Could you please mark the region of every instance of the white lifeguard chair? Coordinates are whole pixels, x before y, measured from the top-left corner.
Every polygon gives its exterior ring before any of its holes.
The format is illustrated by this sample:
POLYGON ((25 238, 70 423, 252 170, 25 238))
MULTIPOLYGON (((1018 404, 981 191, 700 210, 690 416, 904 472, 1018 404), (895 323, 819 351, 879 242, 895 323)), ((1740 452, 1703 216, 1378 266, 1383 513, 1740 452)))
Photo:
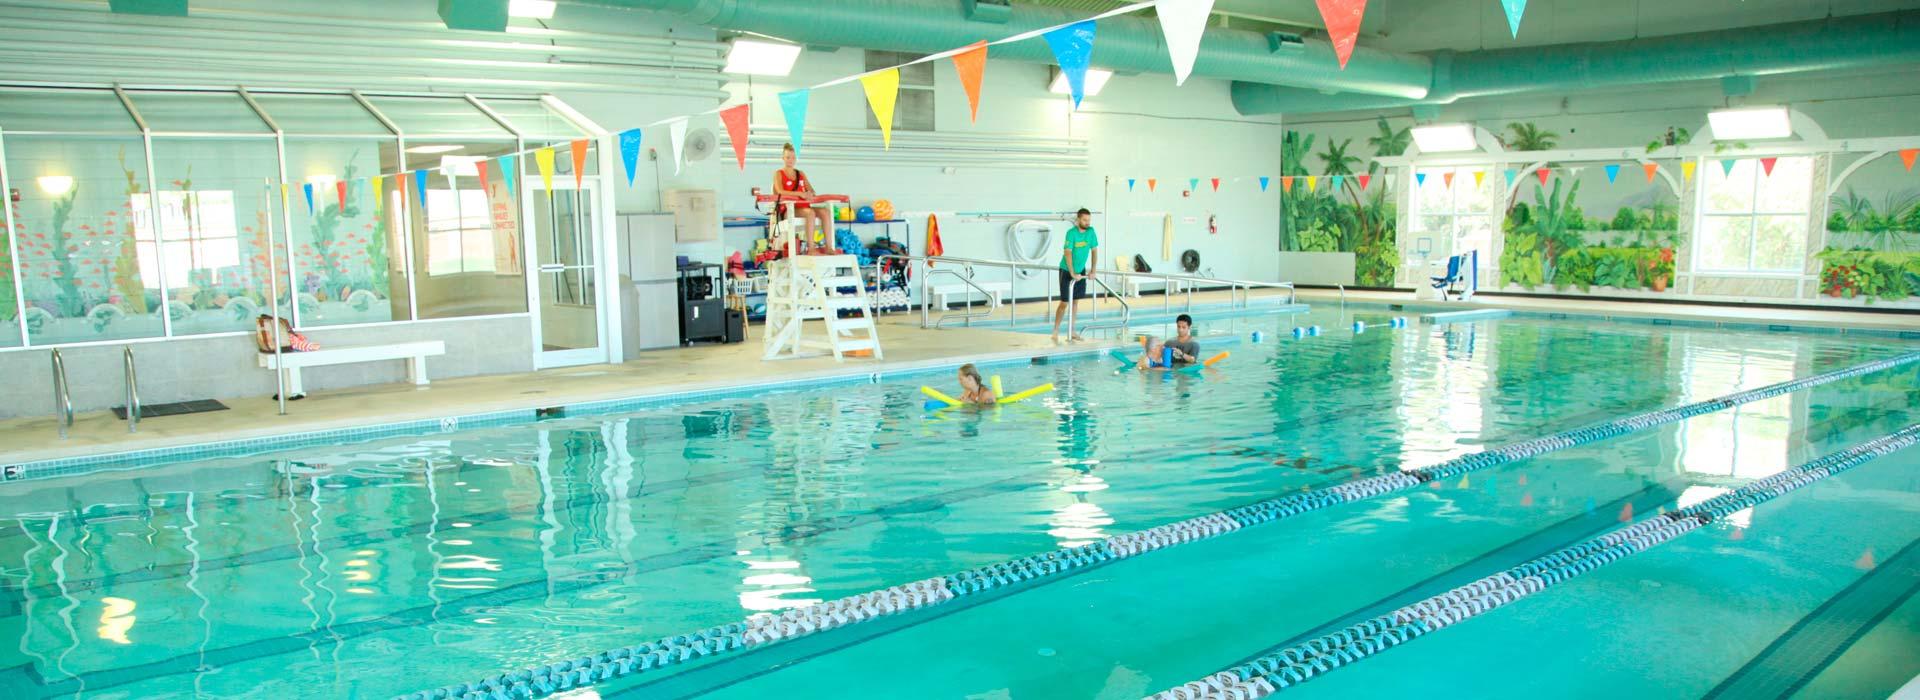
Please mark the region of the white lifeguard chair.
MULTIPOLYGON (((795 255, 797 234, 802 231, 799 220, 787 218, 771 224, 776 241, 783 242, 788 256, 769 263, 766 325, 763 340, 763 360, 816 356, 831 353, 837 361, 843 361, 848 354, 867 350, 875 360, 884 358, 858 257, 850 255, 795 255), (821 321, 825 338, 809 338, 806 332, 807 321, 821 321)), ((844 202, 844 196, 826 195, 817 201, 828 201, 829 196, 844 202)))

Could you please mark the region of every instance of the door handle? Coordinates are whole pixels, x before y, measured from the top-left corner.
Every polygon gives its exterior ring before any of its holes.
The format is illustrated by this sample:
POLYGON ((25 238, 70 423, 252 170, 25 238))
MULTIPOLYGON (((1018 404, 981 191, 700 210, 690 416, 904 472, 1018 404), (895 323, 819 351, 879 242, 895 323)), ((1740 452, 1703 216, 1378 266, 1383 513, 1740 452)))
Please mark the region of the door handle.
POLYGON ((566 265, 562 264, 543 264, 538 268, 540 272, 561 272, 566 269, 566 265))

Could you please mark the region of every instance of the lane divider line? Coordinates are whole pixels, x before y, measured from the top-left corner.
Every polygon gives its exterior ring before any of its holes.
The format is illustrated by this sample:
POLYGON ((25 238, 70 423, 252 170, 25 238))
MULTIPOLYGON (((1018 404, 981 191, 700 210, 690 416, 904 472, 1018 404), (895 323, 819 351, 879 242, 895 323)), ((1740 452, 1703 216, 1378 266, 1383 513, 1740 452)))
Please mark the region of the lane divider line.
POLYGON ((1756 507, 1790 492, 1920 442, 1920 423, 1808 462, 1701 503, 1649 518, 1494 574, 1361 623, 1153 695, 1147 700, 1254 700, 1361 659, 1508 604, 1616 560, 1646 550, 1742 510, 1756 507))
MULTIPOLYGON (((1812 387, 1920 362, 1920 353, 1910 353, 1677 407, 1636 414, 1460 457, 1440 464, 1302 492, 1121 535, 1087 545, 1051 551, 772 614, 762 613, 742 621, 535 667, 490 676, 484 679, 396 696, 396 700, 532 700, 648 670, 675 665, 714 654, 742 650, 934 605, 999 586, 1045 577, 1219 535, 1336 505, 1416 488, 1422 484, 1561 450, 1812 387)), ((1329 635, 1378 647, 1400 643, 1431 630, 1421 628, 1424 618, 1395 623, 1387 615, 1329 635)), ((1249 681, 1235 681, 1235 693, 1253 692, 1249 681)), ((1348 649, 1326 642, 1326 649, 1348 649)))

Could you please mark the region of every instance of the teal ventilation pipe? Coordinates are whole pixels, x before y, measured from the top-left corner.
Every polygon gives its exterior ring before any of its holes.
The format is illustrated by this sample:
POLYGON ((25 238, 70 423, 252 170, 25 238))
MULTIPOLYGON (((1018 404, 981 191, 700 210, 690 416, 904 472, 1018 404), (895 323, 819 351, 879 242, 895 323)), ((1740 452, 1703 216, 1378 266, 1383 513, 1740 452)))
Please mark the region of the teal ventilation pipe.
MULTIPOLYGON (((969 20, 959 0, 576 0, 580 4, 663 11, 714 29, 755 32, 810 45, 843 46, 930 54, 1086 18, 1086 12, 1015 3, 1005 23, 969 20)), ((1209 27, 1194 68, 1194 76, 1415 99, 1425 97, 1434 72, 1429 57, 1357 47, 1344 71, 1339 69, 1328 41, 1308 39, 1303 44, 1272 42, 1267 34, 1209 27)), ((1095 67, 1124 72, 1171 73, 1171 64, 1157 19, 1128 15, 1101 20, 1091 62, 1095 67)), ((997 58, 1050 63, 1054 60, 1044 41, 1038 39, 994 47, 990 52, 997 58)))
POLYGON ((1609 87, 1889 66, 1920 62, 1920 11, 1906 11, 1602 43, 1576 44, 1435 55, 1433 79, 1424 98, 1405 99, 1347 92, 1333 94, 1248 81, 1236 82, 1231 89, 1232 102, 1242 115, 1293 114, 1402 108, 1420 104, 1449 104, 1462 99, 1532 92, 1565 93, 1609 87))

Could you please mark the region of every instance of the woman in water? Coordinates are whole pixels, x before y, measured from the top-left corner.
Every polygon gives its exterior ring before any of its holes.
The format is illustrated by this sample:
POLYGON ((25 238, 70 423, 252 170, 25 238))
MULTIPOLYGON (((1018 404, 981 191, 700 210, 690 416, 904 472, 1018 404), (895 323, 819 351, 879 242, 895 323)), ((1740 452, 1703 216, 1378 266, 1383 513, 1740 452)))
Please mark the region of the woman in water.
MULTIPOLYGON (((783 167, 775 172, 774 192, 780 200, 792 198, 807 199, 815 196, 815 192, 805 173, 796 168, 796 151, 791 143, 783 144, 783 167)), ((833 238, 833 228, 828 208, 820 208, 793 201, 790 212, 804 221, 804 235, 797 249, 800 254, 806 254, 810 245, 814 240, 817 222, 819 229, 827 234, 821 251, 828 255, 838 255, 833 238)), ((785 208, 789 206, 784 200, 779 206, 785 208)))
POLYGON ((961 366, 958 370, 958 379, 962 389, 960 399, 964 404, 980 406, 990 406, 997 403, 998 398, 990 387, 986 385, 976 367, 969 363, 961 366))

